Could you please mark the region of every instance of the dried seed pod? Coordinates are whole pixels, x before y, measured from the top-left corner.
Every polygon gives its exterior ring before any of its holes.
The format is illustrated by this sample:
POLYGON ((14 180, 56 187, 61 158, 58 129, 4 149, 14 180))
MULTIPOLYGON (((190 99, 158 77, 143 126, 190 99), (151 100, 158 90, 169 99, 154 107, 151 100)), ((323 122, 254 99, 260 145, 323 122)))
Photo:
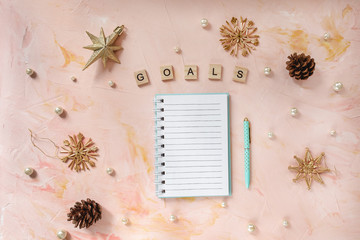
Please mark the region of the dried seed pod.
POLYGON ((297 80, 305 80, 310 77, 313 73, 315 69, 315 62, 313 58, 312 59, 310 55, 307 55, 307 56, 303 53, 299 55, 296 53, 294 53, 289 56, 288 57, 289 61, 286 62, 287 66, 286 68, 289 72, 289 75, 297 80))

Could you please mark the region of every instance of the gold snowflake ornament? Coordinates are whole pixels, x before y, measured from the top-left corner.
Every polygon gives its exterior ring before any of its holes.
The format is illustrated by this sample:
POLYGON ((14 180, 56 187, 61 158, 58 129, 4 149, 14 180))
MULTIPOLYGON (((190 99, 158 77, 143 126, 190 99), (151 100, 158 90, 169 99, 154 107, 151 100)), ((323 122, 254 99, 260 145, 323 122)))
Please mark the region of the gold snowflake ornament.
POLYGON ((96 160, 98 148, 94 146, 94 142, 90 139, 84 144, 85 139, 82 133, 79 133, 77 136, 73 134, 73 137, 69 135, 70 141, 64 139, 64 146, 60 147, 65 151, 61 151, 62 154, 66 154, 66 156, 60 159, 66 164, 70 159, 71 163, 67 166, 72 170, 74 169, 77 172, 89 170, 88 163, 91 167, 95 167, 95 162, 92 160, 96 160))
POLYGON ((311 189, 311 185, 313 180, 314 180, 322 184, 324 184, 324 183, 320 175, 322 173, 331 171, 326 166, 322 166, 322 160, 325 154, 323 153, 319 156, 314 159, 311 154, 309 149, 307 147, 306 149, 305 158, 301 159, 296 156, 294 156, 298 164, 298 166, 289 166, 288 169, 297 172, 297 173, 296 177, 292 180, 295 182, 305 179, 306 182, 309 190, 311 189))
POLYGON ((254 21, 248 21, 246 17, 244 20, 241 16, 239 21, 237 18, 233 17, 230 23, 226 20, 226 25, 222 25, 220 29, 220 35, 225 38, 219 40, 226 51, 231 50, 230 55, 237 57, 238 51, 241 50, 243 56, 247 56, 252 51, 250 50, 255 50, 255 46, 258 46, 259 42, 258 40, 259 36, 253 34, 258 30, 254 25, 254 21))
POLYGON ((124 27, 124 25, 116 27, 112 34, 107 37, 106 38, 104 33, 103 28, 101 28, 99 37, 97 37, 90 33, 86 31, 87 34, 91 40, 93 44, 88 46, 83 47, 87 49, 94 51, 92 55, 86 64, 83 69, 84 70, 97 60, 101 58, 104 66, 105 67, 108 59, 110 59, 116 62, 116 63, 120 63, 119 59, 117 57, 114 52, 115 51, 120 50, 123 48, 120 46, 114 46, 113 44, 119 36, 123 33, 124 27))

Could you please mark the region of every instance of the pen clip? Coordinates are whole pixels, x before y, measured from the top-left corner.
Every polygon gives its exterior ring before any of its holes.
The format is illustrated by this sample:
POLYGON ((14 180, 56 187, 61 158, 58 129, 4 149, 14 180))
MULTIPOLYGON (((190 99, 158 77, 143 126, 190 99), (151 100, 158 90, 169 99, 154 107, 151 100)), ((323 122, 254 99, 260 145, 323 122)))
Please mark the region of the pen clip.
POLYGON ((249 125, 249 142, 251 145, 251 131, 250 122, 249 125))

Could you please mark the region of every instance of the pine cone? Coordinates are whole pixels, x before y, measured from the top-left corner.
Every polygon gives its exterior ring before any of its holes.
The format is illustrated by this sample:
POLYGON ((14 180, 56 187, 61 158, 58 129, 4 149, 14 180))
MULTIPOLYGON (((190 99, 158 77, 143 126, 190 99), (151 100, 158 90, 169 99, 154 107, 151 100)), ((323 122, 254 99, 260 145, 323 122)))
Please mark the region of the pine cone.
POLYGON ((310 57, 310 55, 306 56, 303 52, 301 55, 297 55, 297 53, 293 53, 292 55, 288 56, 289 61, 286 62, 287 66, 286 68, 289 72, 290 77, 295 77, 296 80, 305 80, 312 75, 315 69, 315 63, 314 59, 310 57))
POLYGON ((79 226, 80 229, 85 227, 86 228, 90 227, 92 224, 101 219, 101 210, 100 205, 93 200, 92 200, 88 198, 85 202, 85 200, 81 200, 81 202, 76 202, 74 206, 70 208, 70 213, 67 214, 68 218, 67 221, 72 221, 73 224, 75 224, 75 228, 79 226))

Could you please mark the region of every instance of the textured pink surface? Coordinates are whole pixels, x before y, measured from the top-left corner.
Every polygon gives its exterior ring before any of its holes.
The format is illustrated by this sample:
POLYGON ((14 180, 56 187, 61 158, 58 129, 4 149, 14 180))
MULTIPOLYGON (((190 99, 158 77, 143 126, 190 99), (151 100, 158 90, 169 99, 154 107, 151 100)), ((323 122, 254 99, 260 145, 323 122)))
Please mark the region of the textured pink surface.
MULTIPOLYGON (((57 229, 67 229, 71 236, 67 239, 106 239, 110 240, 165 239, 190 239, 194 240, 223 239, 307 239, 318 240, 359 239, 360 203, 360 108, 359 15, 360 5, 358 1, 261 1, 131 1, 57 1, 49 0, 29 1, 9 0, 0 2, 1 49, 0 64, 1 89, 0 118, 2 126, 0 152, 1 180, 0 184, 1 198, 0 239, 55 239, 57 229), (200 198, 159 200, 154 193, 152 97, 157 93, 184 93, 188 92, 229 92, 231 96, 232 181, 233 196, 226 198, 200 198), (70 134, 81 132, 87 137, 91 137, 99 148, 100 155, 96 167, 85 173, 72 172, 59 160, 48 158, 30 144, 29 127, 39 136, 51 138, 59 145, 70 134), (241 15, 253 20, 258 28, 260 44, 251 56, 233 58, 220 45, 218 28, 233 16, 241 15), (111 63, 105 70, 99 61, 85 71, 80 70, 92 53, 82 47, 91 43, 84 30, 97 34, 102 26, 107 36, 117 25, 126 25, 126 32, 118 41, 125 49, 117 53, 122 63, 118 65, 111 63), (325 151, 327 165, 334 171, 322 175, 325 185, 314 182, 311 191, 307 191, 305 182, 292 183, 295 173, 288 171, 287 166, 295 163, 292 155, 302 156, 308 146, 315 157, 325 151), (88 197, 95 199, 103 206, 103 219, 87 230, 74 229, 72 224, 66 221, 66 213, 74 202, 88 197), (285 68, 286 56, 295 51, 310 54, 316 61, 316 71, 309 80, 300 82, 290 79, 285 68), (252 176, 250 189, 246 190, 244 185, 242 120, 246 116, 250 119, 252 126, 252 176), (183 64, 195 64, 199 66, 199 81, 183 81, 183 64), (235 64, 249 69, 248 83, 242 84, 231 81, 235 64), (223 65, 223 81, 213 81, 206 79, 209 63, 223 65), (160 80, 160 65, 174 65, 176 81, 164 82, 160 80), (151 84, 138 88, 132 73, 141 69, 147 69, 151 84), (343 82, 344 90, 337 94, 330 88, 335 81, 343 82), (22 172, 28 165, 37 171, 36 178, 30 178, 22 172), (54 113, 55 106, 63 106, 68 114, 64 119, 54 113), (297 107, 300 113, 299 117, 293 119, 289 114, 290 107, 297 107), (37 78, 30 78, 24 72, 28 66, 37 72, 37 78), (248 222, 256 223, 257 229, 252 235, 247 232, 248 222), (200 19, 204 17, 210 21, 208 29, 201 28, 200 19), (262 73, 265 66, 272 67, 272 75, 268 78, 262 73), (112 166, 116 171, 115 177, 108 176, 104 170, 112 166), (167 220, 172 213, 179 217, 178 223, 171 223, 167 220), (123 226, 120 219, 126 215, 132 223, 128 226, 123 226), (328 31, 333 39, 325 43, 321 36, 328 31), (182 54, 178 55, 172 50, 175 45, 181 46, 182 54), (291 223, 289 228, 281 227, 283 217, 291 223), (273 131, 276 136, 272 141, 267 138, 267 131, 273 131), (116 88, 110 88, 107 83, 110 79, 117 83, 116 88), (337 131, 336 138, 329 135, 331 128, 337 131), (221 208, 220 203, 225 200, 228 208, 221 208), (70 80, 71 75, 78 78, 76 84, 70 80)), ((54 149, 45 140, 37 144, 51 155, 54 149)))

